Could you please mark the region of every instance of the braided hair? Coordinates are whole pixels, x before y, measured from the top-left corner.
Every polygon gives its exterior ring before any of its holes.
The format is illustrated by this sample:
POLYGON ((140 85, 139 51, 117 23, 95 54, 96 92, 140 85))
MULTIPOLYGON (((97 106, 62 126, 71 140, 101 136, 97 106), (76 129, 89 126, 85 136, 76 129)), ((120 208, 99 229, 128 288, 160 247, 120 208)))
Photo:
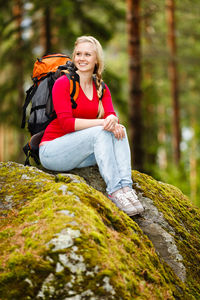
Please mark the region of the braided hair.
MULTIPOLYGON (((95 66, 93 73, 96 78, 96 82, 97 94, 99 100, 102 94, 102 73, 104 69, 104 63, 103 54, 103 50, 101 45, 97 39, 91 36, 82 36, 76 39, 74 50, 79 43, 89 42, 93 44, 95 46, 97 59, 97 63, 95 66)), ((97 118, 102 118, 104 114, 104 109, 102 103, 102 101, 99 101, 99 104, 97 118)), ((75 51, 73 51, 72 59, 74 62, 75 51)))

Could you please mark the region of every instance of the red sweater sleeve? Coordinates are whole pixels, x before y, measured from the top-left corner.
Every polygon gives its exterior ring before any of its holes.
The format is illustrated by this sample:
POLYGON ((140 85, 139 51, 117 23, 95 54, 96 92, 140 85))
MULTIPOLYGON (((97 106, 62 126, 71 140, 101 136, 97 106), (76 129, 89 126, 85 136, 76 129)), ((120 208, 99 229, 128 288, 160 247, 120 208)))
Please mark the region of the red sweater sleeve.
POLYGON ((59 124, 64 133, 67 133, 75 131, 75 118, 73 117, 72 108, 70 97, 70 83, 67 77, 63 76, 56 80, 56 81, 53 87, 52 93, 53 101, 54 108, 56 113, 59 124))
POLYGON ((110 91, 107 85, 106 86, 105 84, 106 88, 104 95, 102 99, 102 103, 104 108, 104 118, 105 118, 110 115, 112 114, 116 116, 116 113, 115 113, 113 105, 110 91))

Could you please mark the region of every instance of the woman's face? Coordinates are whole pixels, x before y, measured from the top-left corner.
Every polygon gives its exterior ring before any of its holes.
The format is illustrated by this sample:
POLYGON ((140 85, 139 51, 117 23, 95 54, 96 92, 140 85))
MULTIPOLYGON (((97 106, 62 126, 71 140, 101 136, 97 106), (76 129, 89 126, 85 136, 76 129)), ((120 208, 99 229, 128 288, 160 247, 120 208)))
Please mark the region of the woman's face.
POLYGON ((83 42, 81 43, 80 43, 76 46, 74 54, 74 61, 75 65, 80 72, 89 72, 93 73, 95 65, 97 62, 96 50, 94 45, 92 43, 88 42, 83 42))

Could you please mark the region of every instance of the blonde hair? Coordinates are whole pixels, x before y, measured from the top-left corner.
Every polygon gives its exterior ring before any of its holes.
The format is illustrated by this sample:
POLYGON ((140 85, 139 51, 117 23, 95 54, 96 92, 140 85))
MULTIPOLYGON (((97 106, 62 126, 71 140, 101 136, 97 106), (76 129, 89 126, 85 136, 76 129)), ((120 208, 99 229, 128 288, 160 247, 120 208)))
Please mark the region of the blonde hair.
MULTIPOLYGON (((93 73, 95 75, 96 79, 96 85, 98 98, 100 99, 100 98, 102 94, 102 75, 104 68, 104 63, 103 50, 101 45, 99 41, 95 38, 91 36, 80 36, 82 37, 78 37, 75 43, 74 50, 72 56, 72 61, 74 62, 75 53, 75 49, 78 44, 81 43, 88 42, 94 45, 95 47, 96 55, 97 59, 97 63, 95 66, 93 73)), ((98 113, 97 118, 102 118, 104 114, 104 109, 102 103, 102 101, 99 101, 98 113)))

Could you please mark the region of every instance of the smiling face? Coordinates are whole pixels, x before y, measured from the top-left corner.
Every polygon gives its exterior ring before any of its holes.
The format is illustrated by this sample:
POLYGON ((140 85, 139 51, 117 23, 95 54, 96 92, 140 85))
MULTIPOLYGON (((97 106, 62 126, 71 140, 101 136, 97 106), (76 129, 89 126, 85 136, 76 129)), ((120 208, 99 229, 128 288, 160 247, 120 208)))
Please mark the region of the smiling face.
POLYGON ((81 42, 83 43, 78 43, 76 47, 75 46, 74 57, 74 62, 79 72, 91 72, 92 75, 94 70, 94 69, 97 62, 97 58, 95 45, 89 42, 81 42))

